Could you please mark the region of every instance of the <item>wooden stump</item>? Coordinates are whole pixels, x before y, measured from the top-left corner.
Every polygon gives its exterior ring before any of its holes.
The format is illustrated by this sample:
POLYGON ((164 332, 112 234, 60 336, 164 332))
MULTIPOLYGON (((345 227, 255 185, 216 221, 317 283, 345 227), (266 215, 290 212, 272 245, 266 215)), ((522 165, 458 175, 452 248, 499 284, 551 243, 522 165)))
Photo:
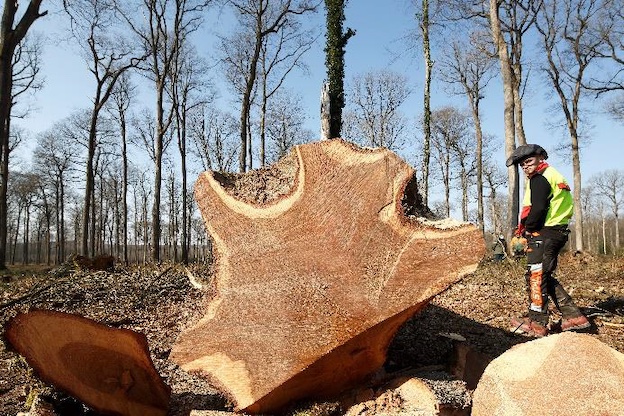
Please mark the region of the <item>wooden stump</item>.
POLYGON ((285 195, 269 203, 257 204, 242 201, 229 194, 212 172, 202 173, 195 186, 196 198, 213 242, 216 261, 216 293, 204 317, 193 327, 183 332, 172 349, 171 358, 188 371, 204 374, 233 399, 238 408, 253 413, 272 413, 295 399, 332 397, 360 382, 383 366, 390 341, 400 326, 428 303, 431 298, 474 269, 484 253, 484 242, 477 228, 467 224, 441 229, 404 217, 401 203, 404 192, 414 170, 391 151, 363 149, 341 140, 330 140, 297 146, 294 150, 297 163, 294 185, 285 195))

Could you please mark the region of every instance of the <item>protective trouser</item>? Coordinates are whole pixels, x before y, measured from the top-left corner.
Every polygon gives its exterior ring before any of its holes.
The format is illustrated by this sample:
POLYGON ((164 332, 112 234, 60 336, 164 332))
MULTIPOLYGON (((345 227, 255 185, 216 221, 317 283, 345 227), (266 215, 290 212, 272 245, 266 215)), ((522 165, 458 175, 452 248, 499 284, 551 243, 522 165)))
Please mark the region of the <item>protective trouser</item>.
POLYGON ((545 227, 538 233, 532 233, 528 238, 526 283, 529 297, 529 318, 544 325, 548 324, 548 303, 549 297, 553 299, 557 308, 565 319, 581 315, 581 312, 553 274, 557 266, 558 256, 568 239, 569 230, 564 225, 555 227, 545 227))

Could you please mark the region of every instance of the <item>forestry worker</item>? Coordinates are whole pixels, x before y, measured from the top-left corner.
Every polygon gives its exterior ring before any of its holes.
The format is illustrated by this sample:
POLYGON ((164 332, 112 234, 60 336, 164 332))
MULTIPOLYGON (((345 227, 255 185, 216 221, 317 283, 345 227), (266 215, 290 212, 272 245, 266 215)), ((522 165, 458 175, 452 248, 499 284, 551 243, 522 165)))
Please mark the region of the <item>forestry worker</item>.
POLYGON ((506 161, 506 166, 519 165, 526 177, 526 181, 519 230, 527 237, 527 268, 525 276, 529 298, 528 315, 512 319, 512 330, 539 337, 547 335, 552 328, 549 324, 548 301, 550 296, 562 316, 561 331, 576 330, 590 327, 590 323, 575 304, 570 296, 554 276, 559 254, 567 241, 569 232, 568 224, 573 213, 573 199, 570 188, 565 178, 545 161, 549 155, 541 146, 534 144, 520 145, 506 161))

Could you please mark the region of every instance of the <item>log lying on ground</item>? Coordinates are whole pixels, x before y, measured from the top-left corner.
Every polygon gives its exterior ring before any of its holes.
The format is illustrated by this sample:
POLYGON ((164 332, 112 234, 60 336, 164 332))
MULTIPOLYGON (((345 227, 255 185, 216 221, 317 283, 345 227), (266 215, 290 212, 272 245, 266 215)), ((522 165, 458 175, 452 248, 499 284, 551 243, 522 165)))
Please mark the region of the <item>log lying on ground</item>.
POLYGON ((179 336, 170 357, 188 371, 203 374, 232 398, 237 407, 251 413, 273 413, 295 399, 332 397, 364 380, 383 365, 389 344, 399 327, 428 303, 431 298, 474 269, 484 253, 484 244, 479 231, 468 223, 442 229, 406 218, 402 208, 403 195, 414 170, 391 151, 362 149, 341 140, 330 140, 297 146, 293 151, 297 161, 293 185, 285 195, 268 203, 249 203, 233 197, 224 187, 216 173, 206 172, 199 177, 195 190, 198 203, 212 239, 216 258, 216 294, 202 319, 179 336))
POLYGON ((622 415, 624 407, 624 354, 588 334, 564 332, 514 346, 491 362, 487 367, 474 393, 472 415, 477 416, 497 415, 502 416, 523 416, 547 414, 585 416, 608 415, 622 415))
POLYGON ((150 358, 146 338, 142 335, 129 330, 112 328, 80 316, 48 310, 35 310, 15 316, 7 325, 6 336, 11 345, 19 352, 43 379, 80 400, 100 413, 129 416, 166 416, 171 391, 157 373, 150 358))

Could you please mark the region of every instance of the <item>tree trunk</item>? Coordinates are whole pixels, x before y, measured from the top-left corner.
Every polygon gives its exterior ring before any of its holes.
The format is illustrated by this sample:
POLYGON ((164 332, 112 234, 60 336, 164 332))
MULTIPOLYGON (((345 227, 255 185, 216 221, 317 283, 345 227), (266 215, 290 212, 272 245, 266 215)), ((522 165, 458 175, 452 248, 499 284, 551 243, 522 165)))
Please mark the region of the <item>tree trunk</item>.
MULTIPOLYGON (((515 106, 513 88, 513 80, 510 62, 506 43, 501 32, 501 26, 499 18, 498 9, 499 5, 497 0, 490 0, 490 21, 493 40, 498 52, 503 83, 504 101, 505 148, 505 154, 507 158, 512 154, 516 147, 515 136, 515 106)), ((518 223, 519 205, 519 179, 517 166, 513 165, 508 168, 508 184, 509 188, 508 199, 508 230, 512 230, 518 223)))
POLYGON ((603 250, 603 254, 607 255, 607 250, 606 248, 607 244, 606 233, 606 220, 603 212, 602 219, 602 234, 603 250))
POLYGON ((28 264, 29 262, 28 257, 29 259, 29 246, 30 240, 29 242, 30 226, 30 206, 26 204, 25 208, 24 229, 23 244, 24 244, 22 252, 22 264, 28 264))
POLYGON ((477 207, 477 218, 478 226, 482 233, 485 234, 484 213, 484 203, 483 180, 483 134, 480 117, 480 106, 479 108, 480 97, 477 96, 470 99, 473 122, 475 127, 476 145, 476 151, 475 155, 476 163, 476 167, 477 207))
POLYGON ((14 22, 20 2, 13 0, 5 0, 4 4, 0 29, 0 270, 6 269, 8 214, 8 206, 7 202, 9 170, 10 144, 10 122, 13 103, 13 59, 16 47, 24 38, 35 20, 46 15, 48 11, 40 13, 41 0, 31 0, 28 4, 27 8, 17 24, 14 22))
POLYGON ((154 183, 154 200, 152 210, 152 260, 156 263, 160 263, 161 225, 161 207, 162 167, 163 150, 166 131, 164 117, 164 83, 162 80, 157 83, 157 120, 155 144, 154 165, 155 174, 154 183))
MULTIPOLYGON (((262 41, 262 15, 258 15, 257 20, 255 47, 249 65, 249 72, 245 75, 247 76, 241 104, 240 127, 241 152, 239 156, 239 168, 240 172, 245 172, 248 165, 247 157, 247 151, 251 156, 251 150, 249 129, 250 129, 249 123, 250 117, 252 94, 256 79, 257 73, 257 67, 261 51, 262 41)), ((251 167, 251 161, 249 161, 249 166, 251 167)))
MULTIPOLYGON (((97 121, 98 113, 95 108, 91 115, 89 131, 87 158, 86 163, 86 174, 83 213, 82 226, 81 254, 89 258, 95 254, 95 231, 92 210, 92 205, 94 200, 95 184, 94 162, 97 144, 97 121), (89 243, 90 241, 91 250, 89 250, 89 243)), ((99 95, 96 91, 96 103, 98 99, 99 95)))
POLYGON ((188 193, 186 159, 186 139, 184 136, 183 143, 183 148, 181 152, 182 187, 182 221, 181 252, 181 260, 183 264, 187 264, 189 262, 188 245, 189 235, 187 231, 187 223, 189 222, 187 205, 188 207, 188 193))
POLYGON ((431 150, 430 146, 431 140, 431 103, 430 105, 431 93, 430 95, 433 63, 431 56, 429 33, 429 4, 428 0, 422 0, 422 16, 421 29, 423 37, 423 48, 425 64, 425 85, 424 89, 423 126, 424 131, 423 148, 423 164, 422 169, 423 173, 422 184, 422 196, 424 205, 428 206, 430 156, 431 150))
POLYGON ((581 199, 581 187, 582 179, 581 181, 580 159, 578 135, 576 129, 570 131, 572 143, 572 156, 573 178, 574 188, 573 186, 574 209, 574 230, 576 238, 576 251, 583 252, 583 215, 582 208, 580 203, 581 199))
POLYGON ((617 210, 614 214, 615 224, 615 247, 619 252, 620 244, 620 237, 619 218, 617 210))
POLYGON ((299 167, 275 166, 289 172, 285 180, 294 185, 285 194, 273 195, 268 203, 258 203, 258 199, 242 200, 227 193, 215 174, 208 172, 201 175, 196 185, 196 198, 219 257, 215 274, 215 286, 218 290, 203 319, 180 335, 169 356, 185 370, 209 377, 245 412, 274 414, 290 402, 303 398, 330 398, 359 383, 379 370, 385 362, 387 347, 402 324, 425 306, 434 295, 476 268, 485 251, 480 231, 471 225, 463 225, 451 230, 409 221, 403 215, 401 203, 406 186, 415 174, 411 167, 388 150, 364 150, 341 140, 327 140, 294 147, 292 157, 299 167), (249 230, 254 230, 255 238, 249 239, 249 230))
POLYGON ((325 81, 322 86, 321 92, 320 103, 321 136, 320 139, 325 140, 330 139, 330 112, 329 89, 329 85, 328 81, 325 81))

